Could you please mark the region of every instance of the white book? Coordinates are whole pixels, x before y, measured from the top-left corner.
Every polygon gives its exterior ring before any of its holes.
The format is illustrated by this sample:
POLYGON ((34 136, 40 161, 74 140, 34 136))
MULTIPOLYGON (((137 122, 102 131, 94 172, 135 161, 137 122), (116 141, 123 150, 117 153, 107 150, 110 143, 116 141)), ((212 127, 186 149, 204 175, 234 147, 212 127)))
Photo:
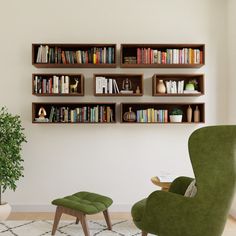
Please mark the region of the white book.
POLYGON ((178 94, 181 93, 181 81, 178 81, 177 92, 178 94))
POLYGON ((171 86, 170 93, 177 93, 176 82, 177 81, 171 81, 171 86))
POLYGON ((59 77, 54 75, 53 78, 53 93, 59 93, 59 77))
POLYGON ((157 176, 157 177, 160 181, 161 182, 172 182, 178 177, 179 177, 178 175, 166 172, 160 172, 157 176))
POLYGON ((42 61, 42 47, 44 46, 40 45, 38 49, 37 57, 36 61, 37 63, 41 63, 42 61))
POLYGON ((112 94, 113 92, 113 79, 109 78, 109 82, 108 80, 109 86, 109 90, 108 88, 109 94, 112 94))
POLYGON ((105 94, 103 93, 107 94, 108 88, 108 81, 105 77, 101 77, 101 81, 102 93, 105 94))
POLYGON ((65 76, 61 76, 60 81, 60 86, 61 84, 60 89, 60 93, 64 94, 65 92, 65 86, 64 79, 65 81, 65 76))
POLYGON ((48 63, 48 56, 49 52, 49 48, 46 44, 45 49, 45 63, 48 63))
POLYGON ((70 80, 69 76, 65 76, 64 83, 64 93, 68 94, 69 92, 69 80, 70 80))
POLYGON ((120 93, 117 83, 115 79, 113 79, 113 83, 115 84, 116 92, 119 93, 120 93))
POLYGON ((170 90, 171 85, 170 87, 171 83, 171 81, 166 81, 166 85, 167 93, 168 95, 171 91, 170 90))
POLYGON ((96 77, 96 93, 101 94, 102 94, 103 90, 102 92, 102 78, 104 77, 96 77))

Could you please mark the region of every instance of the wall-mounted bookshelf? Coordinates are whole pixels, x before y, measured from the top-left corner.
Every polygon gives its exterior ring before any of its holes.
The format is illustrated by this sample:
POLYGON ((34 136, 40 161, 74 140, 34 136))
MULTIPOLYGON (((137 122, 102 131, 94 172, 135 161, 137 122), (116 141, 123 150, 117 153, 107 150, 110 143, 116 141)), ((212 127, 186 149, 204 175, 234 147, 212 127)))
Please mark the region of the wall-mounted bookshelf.
POLYGON ((205 103, 121 103, 121 123, 132 123, 155 124, 194 124, 205 123, 205 103), (170 122, 170 116, 172 109, 181 109, 183 113, 182 122, 170 122), (187 111, 190 105, 192 112, 192 117, 191 122, 187 122, 187 111), (194 122, 194 111, 198 109, 199 118, 199 122, 194 122), (132 121, 127 121, 127 118, 131 120, 132 121))
POLYGON ((199 68, 205 64, 205 44, 121 44, 120 60, 120 64, 122 68, 199 68))
POLYGON ((97 96, 142 96, 143 94, 143 75, 141 74, 94 74, 93 78, 94 86, 94 95, 97 96))
POLYGON ((107 124, 116 122, 116 103, 32 103, 32 123, 53 124, 55 123, 60 124, 87 124, 87 123, 91 124, 100 123, 107 124))
MULTIPOLYGON (((115 68, 117 65, 116 59, 117 57, 116 44, 90 44, 38 43, 32 45, 32 65, 38 68, 115 68)), ((120 68, 199 68, 205 64, 205 44, 121 44, 120 51, 120 68)), ((38 102, 32 104, 32 122, 35 123, 103 123, 116 123, 116 104, 110 102, 106 103, 88 102, 79 103, 73 102, 38 102)), ((142 103, 121 103, 121 123, 130 123, 193 124, 205 122, 205 103, 191 103, 187 102, 181 103, 154 103, 144 102, 142 103), (183 112, 182 121, 174 123, 170 119, 170 113, 174 108, 179 109, 183 112), (194 118, 194 112, 197 107, 198 120, 194 118), (189 119, 189 109, 193 116, 189 119)), ((152 80, 152 95, 160 97, 195 97, 205 95, 205 79, 203 74, 167 74, 154 74, 152 80), (164 92, 159 89, 160 82, 164 87, 164 92)), ((56 96, 60 97, 73 96, 84 96, 84 86, 85 80, 83 74, 61 73, 36 73, 32 75, 32 94, 36 96, 56 96)), ((93 88, 94 96, 107 97, 122 97, 143 96, 144 92, 144 87, 143 74, 125 73, 95 73, 93 76, 93 88)))
POLYGON ((40 43, 38 44, 32 44, 32 63, 35 67, 40 68, 112 68, 116 67, 116 44, 56 44, 40 43))
POLYGON ((153 90, 153 96, 183 96, 200 96, 204 95, 205 91, 204 86, 204 75, 202 74, 154 74, 153 77, 153 87, 152 92, 153 90), (159 92, 157 87, 160 83, 164 84, 166 92, 164 93, 159 92), (186 85, 190 83, 191 83, 193 84, 194 90, 186 90, 186 85))
POLYGON ((84 76, 81 74, 32 74, 32 94, 36 96, 84 96, 84 76))

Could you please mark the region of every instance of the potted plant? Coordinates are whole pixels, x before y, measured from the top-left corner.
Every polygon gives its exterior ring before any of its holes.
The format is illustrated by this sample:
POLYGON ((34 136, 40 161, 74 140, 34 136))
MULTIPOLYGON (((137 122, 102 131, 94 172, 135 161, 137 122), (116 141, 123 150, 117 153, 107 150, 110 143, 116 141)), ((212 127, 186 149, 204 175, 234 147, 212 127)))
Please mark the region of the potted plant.
POLYGON ((23 160, 21 156, 22 144, 24 142, 26 142, 26 138, 23 132, 23 126, 22 128, 20 117, 17 115, 13 115, 9 113, 6 107, 2 107, 0 110, 0 220, 5 220, 8 216, 10 214, 11 208, 9 204, 2 201, 2 194, 7 188, 15 191, 16 187, 16 181, 21 177, 23 177, 23 168, 22 164, 23 160))
POLYGON ((191 79, 193 80, 190 80, 186 83, 185 90, 192 91, 197 90, 198 83, 196 79, 191 79))
POLYGON ((170 113, 170 122, 182 122, 182 118, 183 112, 182 110, 178 108, 174 108, 170 113))

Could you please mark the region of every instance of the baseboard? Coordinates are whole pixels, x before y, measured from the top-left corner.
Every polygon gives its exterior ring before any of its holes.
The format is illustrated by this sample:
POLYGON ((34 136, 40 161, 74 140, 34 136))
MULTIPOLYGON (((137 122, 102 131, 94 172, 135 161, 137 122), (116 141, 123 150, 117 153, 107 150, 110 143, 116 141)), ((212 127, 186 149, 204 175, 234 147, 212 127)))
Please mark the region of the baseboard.
POLYGON ((230 211, 230 215, 235 219, 236 219, 236 209, 231 209, 230 211))
MULTIPOLYGON (((12 212, 54 212, 55 210, 55 206, 51 205, 12 205, 12 212)), ((132 206, 130 205, 120 204, 122 205, 112 205, 109 209, 110 212, 130 212, 132 206)))

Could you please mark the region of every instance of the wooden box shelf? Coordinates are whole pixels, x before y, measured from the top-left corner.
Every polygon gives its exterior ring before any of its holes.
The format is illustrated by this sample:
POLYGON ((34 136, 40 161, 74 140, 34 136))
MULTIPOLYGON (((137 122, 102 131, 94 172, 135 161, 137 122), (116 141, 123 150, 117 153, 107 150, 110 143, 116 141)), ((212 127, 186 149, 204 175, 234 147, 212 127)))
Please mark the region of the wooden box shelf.
POLYGON ((143 75, 141 74, 94 74, 93 78, 94 86, 94 95, 97 96, 142 96, 143 94, 143 75))
POLYGON ((120 61, 120 66, 123 68, 199 68, 205 64, 205 44, 121 44, 120 61))
POLYGON ((32 77, 32 94, 36 96, 84 96, 84 76, 81 74, 33 74, 32 77))
POLYGON ((153 90, 153 96, 199 96, 204 95, 205 92, 204 87, 204 75, 202 74, 154 74, 153 77, 153 87, 152 92, 153 90), (197 85, 196 86, 195 91, 186 91, 185 88, 186 84, 191 81, 195 81, 197 85), (165 93, 161 93, 157 91, 157 86, 160 81, 163 81, 164 85, 165 85, 166 91, 165 93), (168 90, 167 88, 167 83, 169 88, 168 90), (177 86, 172 86, 174 85, 176 85, 177 86), (171 86, 173 89, 172 91, 171 86), (176 88, 176 93, 175 91, 176 88), (179 89, 179 94, 178 92, 179 89))
POLYGON ((121 123, 133 123, 156 124, 194 124, 205 123, 205 104, 203 103, 121 103, 121 123), (170 122, 169 116, 170 112, 175 108, 182 109, 183 113, 182 122, 170 122), (197 107, 200 113, 200 121, 195 123, 193 119, 194 115, 194 111, 197 107), (192 118, 191 122, 187 122, 187 110, 189 106, 192 108, 192 118), (134 116, 134 114, 131 114, 130 111, 135 113, 135 120, 131 122, 124 119, 124 117, 131 117, 131 120, 134 116))
POLYGON ((112 68, 116 67, 116 44, 51 44, 43 43, 41 44, 32 44, 32 63, 35 67, 40 68, 112 68))
POLYGON ((91 123, 89 124, 96 123, 100 123, 107 124, 116 122, 116 103, 32 103, 32 123, 48 124, 53 123, 68 124, 91 123), (38 117, 41 116, 41 118, 38 117))

